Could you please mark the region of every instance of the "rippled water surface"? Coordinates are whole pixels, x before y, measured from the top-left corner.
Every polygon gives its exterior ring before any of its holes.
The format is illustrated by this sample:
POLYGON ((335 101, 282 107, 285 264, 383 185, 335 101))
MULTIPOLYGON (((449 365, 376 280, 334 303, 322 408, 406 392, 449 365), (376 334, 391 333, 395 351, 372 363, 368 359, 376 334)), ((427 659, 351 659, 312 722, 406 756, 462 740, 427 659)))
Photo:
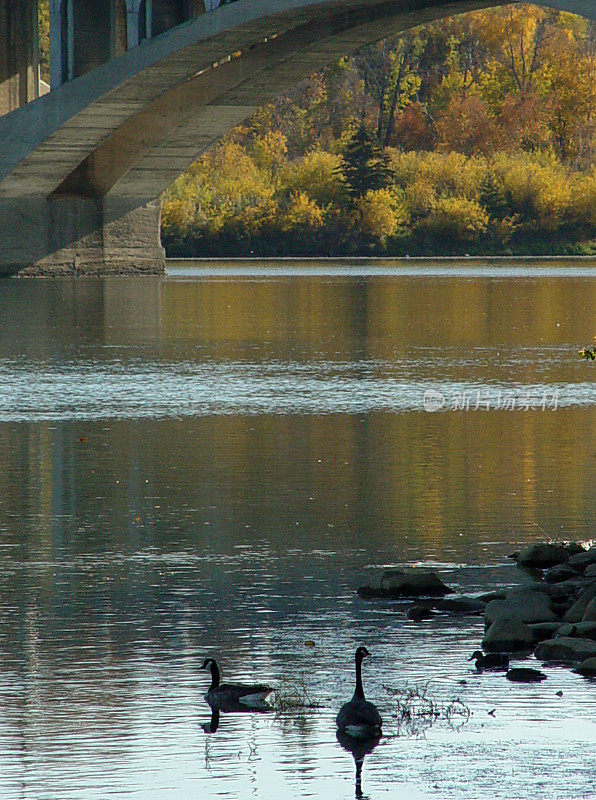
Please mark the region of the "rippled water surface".
POLYGON ((482 636, 482 619, 439 617, 418 624, 405 619, 408 605, 359 601, 354 590, 387 565, 429 563, 457 590, 476 594, 523 580, 505 556, 521 544, 550 537, 588 539, 596 535, 596 369, 576 354, 596 333, 596 269, 585 261, 479 265, 310 264, 306 275, 291 265, 174 265, 166 278, 59 281, 3 281, 0 287, 0 798, 35 800, 275 798, 351 798, 358 790, 354 758, 335 738, 334 714, 353 691, 353 651, 362 642, 374 653, 364 670, 365 690, 384 715, 384 736, 362 765, 362 794, 369 798, 481 800, 579 800, 596 792, 596 685, 563 668, 547 667, 548 680, 538 685, 511 684, 498 674, 475 674, 466 660, 482 636), (208 682, 198 667, 207 654, 218 657, 225 678, 268 681, 287 699, 305 689, 317 708, 263 714, 222 714, 216 733, 206 733, 211 713, 203 698, 208 682), (439 718, 400 722, 396 691, 415 686, 437 705, 439 718))

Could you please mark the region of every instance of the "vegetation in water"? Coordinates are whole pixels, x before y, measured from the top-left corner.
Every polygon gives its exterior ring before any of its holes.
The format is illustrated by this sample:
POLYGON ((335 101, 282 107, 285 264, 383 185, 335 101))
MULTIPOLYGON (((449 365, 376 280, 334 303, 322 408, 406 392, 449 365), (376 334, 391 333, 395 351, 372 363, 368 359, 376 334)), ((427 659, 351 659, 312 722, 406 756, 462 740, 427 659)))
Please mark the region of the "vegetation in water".
POLYGON ((275 689, 272 706, 273 710, 279 713, 283 713, 292 711, 318 708, 320 704, 312 698, 305 679, 291 680, 282 680, 275 689))
POLYGON ((395 706, 394 711, 398 734, 419 735, 441 720, 453 728, 458 728, 467 723, 471 714, 469 707, 459 698, 454 698, 445 703, 437 700, 430 694, 429 684, 418 684, 411 686, 407 685, 401 688, 394 688, 383 685, 385 690, 391 698, 395 706))
POLYGON ((458 16, 412 30, 343 59, 260 111, 200 158, 164 195, 162 231, 170 255, 206 256, 291 255, 371 255, 596 253, 595 81, 594 32, 590 22, 573 15, 517 4, 458 16))

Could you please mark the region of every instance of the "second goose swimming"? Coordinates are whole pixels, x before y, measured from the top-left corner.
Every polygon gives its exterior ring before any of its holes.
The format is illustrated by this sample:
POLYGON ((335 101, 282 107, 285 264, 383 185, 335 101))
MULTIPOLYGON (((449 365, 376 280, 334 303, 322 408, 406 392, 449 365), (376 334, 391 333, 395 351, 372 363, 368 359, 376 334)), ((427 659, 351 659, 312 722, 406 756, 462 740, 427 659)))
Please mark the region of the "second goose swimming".
POLYGON ((351 736, 359 738, 377 738, 381 733, 382 719, 378 710, 375 705, 365 699, 362 682, 361 669, 363 659, 371 655, 366 648, 361 646, 357 648, 355 655, 356 677, 356 687, 352 699, 343 705, 336 718, 337 727, 351 736))
POLYGON ((209 670, 211 674, 211 685, 205 696, 210 705, 225 711, 227 707, 236 707, 240 704, 249 708, 263 709, 266 705, 267 697, 275 690, 264 684, 244 684, 238 683, 220 684, 220 672, 216 660, 207 657, 199 669, 209 670))

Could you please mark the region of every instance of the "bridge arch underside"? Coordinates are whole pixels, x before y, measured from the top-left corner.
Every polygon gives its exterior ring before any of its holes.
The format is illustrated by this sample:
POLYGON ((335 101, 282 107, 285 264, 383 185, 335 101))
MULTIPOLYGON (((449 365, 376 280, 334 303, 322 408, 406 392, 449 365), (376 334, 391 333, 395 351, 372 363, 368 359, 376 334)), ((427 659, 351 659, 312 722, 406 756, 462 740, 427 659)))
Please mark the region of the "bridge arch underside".
MULTIPOLYGON (((0 120, 0 126, 15 116, 16 130, 29 136, 27 110, 45 101, 47 108, 38 111, 37 124, 50 119, 55 128, 0 181, 0 271, 30 274, 59 274, 131 272, 160 272, 165 260, 159 239, 160 195, 194 160, 228 130, 252 114, 259 107, 338 58, 369 44, 433 19, 496 5, 494 1, 445 3, 438 0, 344 0, 279 2, 283 10, 271 16, 271 3, 262 0, 263 12, 259 14, 259 0, 239 0, 172 31, 0 120), (99 95, 63 121, 65 104, 81 102, 75 92, 99 95), (106 89, 113 72, 116 76, 114 87, 106 89)), ((554 0, 549 5, 583 6, 581 0, 554 0)))

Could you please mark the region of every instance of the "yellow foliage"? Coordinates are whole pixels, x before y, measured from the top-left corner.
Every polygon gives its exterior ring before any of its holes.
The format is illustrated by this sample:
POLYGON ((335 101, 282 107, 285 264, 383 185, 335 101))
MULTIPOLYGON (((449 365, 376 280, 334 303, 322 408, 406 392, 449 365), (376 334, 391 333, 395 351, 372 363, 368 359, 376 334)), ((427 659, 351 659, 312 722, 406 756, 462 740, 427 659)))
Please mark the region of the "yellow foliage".
POLYGON ((262 136, 254 139, 252 147, 252 154, 255 162, 260 169, 269 170, 274 174, 276 173, 284 162, 287 154, 287 140, 284 134, 278 131, 273 130, 269 130, 262 136))
POLYGON ((477 198, 479 185, 487 167, 486 159, 480 156, 469 157, 461 153, 410 152, 404 153, 389 151, 389 166, 395 177, 396 184, 403 188, 421 181, 434 187, 436 195, 449 194, 472 198, 477 198))
POLYGON ((282 229, 286 230, 290 230, 294 228, 308 228, 315 229, 320 228, 323 224, 323 213, 314 200, 312 200, 305 192, 299 191, 292 194, 287 208, 282 220, 282 229))
POLYGON ((406 225, 409 220, 409 215, 403 203, 395 193, 387 188, 367 191, 365 195, 358 200, 359 221, 361 232, 367 236, 382 240, 397 233, 398 229, 406 225))
POLYGON ((574 199, 574 217, 579 222, 596 229, 596 169, 592 169, 591 173, 577 175, 574 179, 571 186, 571 192, 574 199))
POLYGON ((164 234, 171 235, 184 234, 189 228, 192 222, 194 214, 194 206, 189 200, 189 198, 167 197, 162 204, 162 212, 161 223, 164 234))
POLYGON ((405 196, 407 204, 412 214, 419 216, 423 216, 429 213, 434 207, 436 203, 436 194, 435 187, 427 177, 420 178, 407 185, 405 189, 405 196))
POLYGON ((464 197, 449 197, 445 196, 438 199, 435 207, 428 217, 420 223, 420 227, 428 232, 441 236, 450 236, 457 240, 472 240, 485 231, 488 224, 488 215, 485 209, 475 200, 471 200, 464 197))
POLYGON ((540 162, 526 154, 507 155, 502 153, 494 159, 493 166, 496 180, 502 184, 510 206, 520 219, 535 228, 554 230, 559 226, 569 208, 571 200, 571 191, 569 177, 563 165, 553 160, 540 162))
POLYGON ((342 162, 341 156, 320 150, 313 150, 305 155, 302 159, 286 168, 282 175, 282 182, 286 191, 291 192, 304 192, 318 203, 323 205, 340 202, 345 198, 345 187, 342 177, 337 171, 342 162))
POLYGON ((237 230, 244 235, 255 237, 270 229, 276 225, 279 210, 277 202, 268 198, 258 205, 249 206, 241 210, 236 216, 229 226, 233 229, 237 230))

